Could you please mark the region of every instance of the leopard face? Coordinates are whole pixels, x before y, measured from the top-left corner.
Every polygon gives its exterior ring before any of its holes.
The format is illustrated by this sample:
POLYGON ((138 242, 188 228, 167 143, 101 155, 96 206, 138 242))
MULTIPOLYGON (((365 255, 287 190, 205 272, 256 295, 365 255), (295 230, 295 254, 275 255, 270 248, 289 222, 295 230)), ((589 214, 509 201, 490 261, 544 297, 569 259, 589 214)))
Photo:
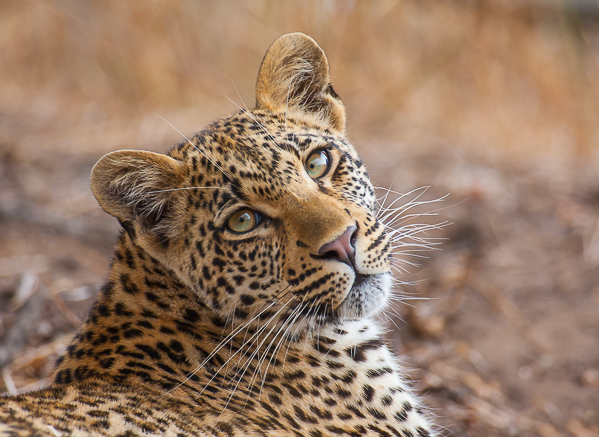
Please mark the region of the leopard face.
POLYGON ((391 284, 391 257, 390 242, 382 224, 377 220, 374 190, 365 167, 345 135, 345 112, 341 101, 330 85, 328 63, 320 47, 306 35, 292 34, 275 42, 264 58, 258 78, 256 109, 241 111, 212 124, 165 155, 138 151, 121 151, 107 154, 92 171, 92 189, 102 207, 120 220, 132 240, 150 257, 173 271, 180 282, 193 289, 199 302, 210 308, 226 323, 267 323, 280 327, 284 325, 290 334, 312 327, 344 320, 355 320, 376 313, 387 301, 391 284))

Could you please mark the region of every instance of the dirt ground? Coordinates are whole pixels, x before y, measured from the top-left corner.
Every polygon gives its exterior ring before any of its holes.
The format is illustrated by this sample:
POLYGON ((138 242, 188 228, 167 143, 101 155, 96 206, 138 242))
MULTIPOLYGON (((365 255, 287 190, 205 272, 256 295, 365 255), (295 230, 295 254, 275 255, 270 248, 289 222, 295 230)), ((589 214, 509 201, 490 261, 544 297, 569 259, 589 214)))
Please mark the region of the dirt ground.
POLYGON ((418 212, 438 214, 416 219, 448 224, 432 234, 440 246, 411 261, 397 295, 405 298, 385 313, 389 341, 404 361, 418 391, 422 392, 447 436, 599 436, 599 40, 598 9, 560 9, 537 1, 533 7, 498 6, 498 2, 382 2, 375 8, 337 2, 301 2, 302 8, 264 3, 254 7, 228 1, 242 12, 232 15, 216 2, 206 2, 201 8, 186 0, 167 6, 154 2, 153 9, 119 6, 118 2, 85 1, 78 4, 9 2, 0 5, 0 331, 0 393, 18 393, 45 385, 55 360, 83 320, 106 274, 119 225, 98 207, 88 187, 90 168, 106 152, 130 147, 165 152, 181 138, 161 117, 189 136, 208 122, 253 101, 252 87, 263 52, 277 35, 299 29, 316 37, 330 57, 336 89, 346 104, 349 116, 349 136, 364 159, 383 199, 387 187, 402 194, 421 187, 422 201, 448 196, 441 202, 420 205, 418 212))

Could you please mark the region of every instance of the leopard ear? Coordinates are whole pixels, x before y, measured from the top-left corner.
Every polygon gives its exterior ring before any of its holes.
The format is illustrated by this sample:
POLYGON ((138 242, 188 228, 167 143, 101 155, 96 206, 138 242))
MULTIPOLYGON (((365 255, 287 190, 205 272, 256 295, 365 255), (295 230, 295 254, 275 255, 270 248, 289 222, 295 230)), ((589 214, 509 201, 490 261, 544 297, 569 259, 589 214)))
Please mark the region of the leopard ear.
POLYGON ((183 163, 165 155, 144 151, 122 150, 107 154, 92 168, 91 179, 91 187, 94 194, 101 207, 107 212, 117 218, 126 229, 132 224, 139 223, 145 230, 155 230, 163 219, 174 215, 172 210, 175 205, 175 200, 180 197, 180 191, 171 189, 180 187, 184 180, 185 174, 183 163))
POLYGON ((305 112, 313 113, 335 130, 344 132, 346 119, 344 106, 339 97, 334 91, 330 82, 329 67, 325 53, 313 39, 301 33, 291 33, 282 36, 275 41, 268 50, 263 60, 259 71, 256 88, 256 108, 261 109, 298 109, 305 112))

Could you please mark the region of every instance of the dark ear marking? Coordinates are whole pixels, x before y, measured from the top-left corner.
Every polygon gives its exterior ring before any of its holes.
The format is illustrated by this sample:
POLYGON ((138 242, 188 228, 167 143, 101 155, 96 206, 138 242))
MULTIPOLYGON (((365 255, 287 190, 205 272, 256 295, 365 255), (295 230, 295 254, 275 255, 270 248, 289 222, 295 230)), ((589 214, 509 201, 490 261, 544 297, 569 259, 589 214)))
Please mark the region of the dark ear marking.
POLYGON ((333 88, 332 84, 329 83, 326 90, 328 94, 329 94, 334 98, 340 100, 341 100, 340 96, 337 94, 333 88))
POLYGON ((136 238, 136 233, 132 222, 127 220, 119 220, 119 222, 121 226, 129 236, 131 240, 135 240, 136 238))

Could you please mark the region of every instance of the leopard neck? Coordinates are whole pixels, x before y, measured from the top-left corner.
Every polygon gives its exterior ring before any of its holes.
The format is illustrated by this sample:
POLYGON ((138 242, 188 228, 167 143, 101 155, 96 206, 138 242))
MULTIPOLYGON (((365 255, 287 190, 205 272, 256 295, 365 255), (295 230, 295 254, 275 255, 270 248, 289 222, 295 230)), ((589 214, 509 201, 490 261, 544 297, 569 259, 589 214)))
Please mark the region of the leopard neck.
MULTIPOLYGON (((381 339, 380 330, 376 323, 368 319, 331 325, 293 337, 285 336, 278 330, 263 331, 229 326, 209 308, 197 299, 193 290, 180 283, 173 273, 139 250, 127 237, 122 236, 118 246, 107 283, 103 288, 86 322, 59 362, 53 380, 54 385, 89 383, 128 386, 132 389, 174 398, 190 404, 215 421, 252 409, 261 414, 278 415, 273 406, 279 409, 281 414, 294 414, 294 408, 309 398, 314 399, 311 411, 323 415, 342 399, 345 404, 354 406, 357 415, 364 415, 365 402, 389 404, 394 398, 393 403, 401 406, 407 399, 412 402, 393 357, 381 339), (261 401, 262 392, 268 393, 268 403, 261 401)), ((380 413, 376 407, 368 406, 374 415, 380 413)))

